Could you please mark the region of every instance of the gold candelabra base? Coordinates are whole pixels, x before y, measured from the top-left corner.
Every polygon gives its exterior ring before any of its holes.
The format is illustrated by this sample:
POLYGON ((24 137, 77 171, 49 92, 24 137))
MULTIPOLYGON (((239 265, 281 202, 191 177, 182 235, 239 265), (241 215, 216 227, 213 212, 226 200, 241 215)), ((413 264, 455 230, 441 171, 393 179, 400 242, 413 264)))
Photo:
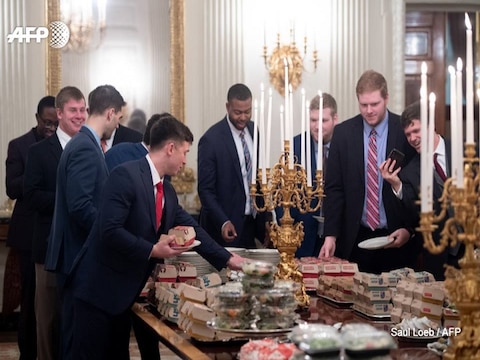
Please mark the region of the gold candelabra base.
POLYGON ((283 215, 280 220, 280 225, 271 223, 270 238, 273 244, 279 251, 281 260, 275 276, 277 279, 290 280, 297 282, 300 286, 295 297, 300 307, 308 307, 310 299, 306 292, 302 273, 298 270, 298 266, 295 260, 295 252, 302 242, 304 237, 303 222, 295 223, 290 214, 290 208, 296 208, 301 214, 318 211, 321 205, 323 194, 322 171, 317 170, 315 174, 315 188, 307 179, 307 171, 300 164, 291 162, 290 145, 289 141, 285 139, 283 152, 278 163, 271 169, 260 170, 257 175, 258 182, 261 183, 259 192, 257 192, 257 183, 251 186, 250 191, 255 208, 259 211, 273 211, 279 207, 283 208, 283 215), (262 171, 266 171, 265 177, 267 181, 262 181, 262 171), (257 197, 263 201, 263 206, 256 202, 257 197), (319 199, 316 203, 311 201, 315 199, 319 199))
POLYGON ((276 224, 272 224, 270 234, 272 242, 278 250, 280 254, 280 260, 275 277, 277 279, 288 280, 292 280, 301 285, 300 286, 295 295, 296 301, 300 307, 308 307, 310 299, 306 292, 302 273, 298 270, 298 266, 295 260, 295 253, 304 236, 303 223, 294 224, 283 224, 280 226, 276 224))

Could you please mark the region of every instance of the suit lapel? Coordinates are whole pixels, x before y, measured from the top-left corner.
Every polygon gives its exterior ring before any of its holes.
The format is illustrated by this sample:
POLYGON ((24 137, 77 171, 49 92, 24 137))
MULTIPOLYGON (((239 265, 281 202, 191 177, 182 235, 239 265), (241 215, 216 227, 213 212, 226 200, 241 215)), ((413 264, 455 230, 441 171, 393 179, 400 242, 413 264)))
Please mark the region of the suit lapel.
POLYGON ((243 179, 241 171, 240 163, 239 158, 231 130, 228 123, 228 120, 225 116, 222 128, 223 137, 226 139, 230 139, 226 143, 227 150, 230 155, 232 163, 234 164, 235 172, 241 184, 243 184, 243 179))
POLYGON ((352 154, 352 157, 357 160, 354 160, 354 166, 364 187, 365 185, 365 164, 364 153, 363 124, 363 120, 361 116, 357 116, 357 121, 353 124, 352 139, 351 137, 352 143, 352 149, 354 149, 354 152, 359 152, 356 154, 352 154))
POLYGON ((156 225, 156 213, 155 200, 155 196, 150 168, 146 159, 140 163, 140 174, 143 185, 145 197, 147 200, 148 212, 150 216, 150 221, 155 233, 157 232, 156 225))
POLYGON ((58 164, 59 161, 63 150, 62 148, 57 134, 56 133, 51 136, 47 140, 50 146, 49 148, 56 163, 58 164))

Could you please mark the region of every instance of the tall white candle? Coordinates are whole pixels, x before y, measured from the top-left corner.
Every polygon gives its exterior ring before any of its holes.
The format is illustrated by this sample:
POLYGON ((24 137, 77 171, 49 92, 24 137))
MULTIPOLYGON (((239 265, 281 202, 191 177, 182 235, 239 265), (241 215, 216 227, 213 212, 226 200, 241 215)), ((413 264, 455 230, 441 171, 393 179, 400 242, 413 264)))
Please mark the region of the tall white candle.
POLYGON ((293 169, 294 160, 293 145, 293 89, 291 83, 289 86, 289 119, 288 126, 289 136, 288 138, 290 146, 290 154, 289 169, 293 169))
POLYGON ((305 104, 305 110, 308 115, 307 114, 306 136, 306 161, 307 181, 307 186, 312 186, 312 172, 311 151, 311 141, 310 120, 310 102, 307 100, 305 104))
POLYGON ((459 170, 457 176, 457 187, 463 190, 464 186, 464 163, 463 159, 464 151, 463 123, 463 90, 462 75, 463 63, 461 58, 457 58, 456 86, 457 85, 456 97, 457 103, 457 118, 458 130, 457 135, 459 140, 458 142, 457 157, 458 155, 459 170))
POLYGON ((306 143, 305 140, 305 129, 306 122, 305 101, 306 103, 305 94, 305 90, 303 87, 301 90, 301 130, 300 137, 301 135, 300 148, 300 152, 301 164, 304 168, 309 165, 306 163, 305 150, 306 143))
POLYGON ((430 165, 428 167, 428 186, 429 190, 427 194, 428 194, 428 211, 433 211, 433 171, 434 167, 432 165, 434 154, 435 148, 434 150, 435 122, 435 107, 436 97, 434 93, 430 93, 429 98, 429 113, 428 136, 428 161, 430 165))
POLYGON ((288 82, 289 84, 288 75, 288 62, 286 58, 284 58, 284 91, 285 111, 285 125, 284 129, 285 131, 283 140, 287 140, 288 138, 288 132, 289 112, 289 101, 288 82))
POLYGON ((261 164, 260 168, 262 169, 262 184, 266 184, 266 158, 265 154, 266 150, 265 141, 266 141, 265 128, 265 95, 264 86, 261 82, 261 87, 260 110, 260 129, 259 134, 260 154, 259 156, 261 164))
POLYGON ((321 91, 318 91, 319 99, 319 114, 318 135, 318 149, 316 166, 317 170, 323 170, 323 95, 321 91))
POLYGON ((258 137, 258 129, 257 125, 258 119, 258 104, 256 98, 254 101, 254 121, 253 142, 253 153, 251 157, 252 161, 252 176, 251 183, 254 184, 256 183, 257 173, 257 159, 258 137))
POLYGON ((271 145, 271 134, 272 112, 272 88, 269 88, 268 110, 267 115, 267 125, 266 134, 267 138, 266 145, 266 163, 267 169, 271 167, 270 161, 271 145))
POLYGON ((474 104, 473 63, 472 38, 472 28, 469 17, 467 13, 465 13, 466 39, 466 143, 470 144, 474 144, 474 104))
POLYGON ((421 201, 421 212, 428 212, 428 173, 427 169, 430 162, 428 160, 428 150, 427 146, 428 140, 428 125, 427 127, 428 122, 427 87, 427 66, 425 62, 422 62, 421 69, 420 109, 421 135, 422 133, 421 148, 421 187, 420 191, 421 201))
POLYGON ((452 184, 456 186, 459 167, 459 162, 458 164, 459 157, 457 154, 459 148, 458 141, 459 141, 457 131, 458 133, 458 125, 456 105, 457 105, 456 94, 456 80, 455 69, 453 66, 449 66, 448 69, 450 76, 450 112, 451 144, 451 170, 452 184))
POLYGON ((280 107, 280 122, 281 140, 281 153, 283 154, 285 151, 284 145, 285 133, 284 126, 285 128, 284 115, 284 107, 282 104, 280 107))

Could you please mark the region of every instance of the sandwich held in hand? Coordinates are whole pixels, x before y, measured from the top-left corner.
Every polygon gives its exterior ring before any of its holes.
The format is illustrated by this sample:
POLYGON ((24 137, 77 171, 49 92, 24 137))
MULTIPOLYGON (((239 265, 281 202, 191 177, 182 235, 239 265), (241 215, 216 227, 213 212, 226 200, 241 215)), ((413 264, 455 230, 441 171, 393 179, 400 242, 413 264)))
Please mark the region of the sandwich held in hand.
POLYGON ((171 242, 171 246, 175 248, 182 247, 188 247, 192 245, 195 241, 196 233, 194 228, 190 226, 176 226, 168 231, 168 235, 174 235, 176 239, 175 241, 171 242))

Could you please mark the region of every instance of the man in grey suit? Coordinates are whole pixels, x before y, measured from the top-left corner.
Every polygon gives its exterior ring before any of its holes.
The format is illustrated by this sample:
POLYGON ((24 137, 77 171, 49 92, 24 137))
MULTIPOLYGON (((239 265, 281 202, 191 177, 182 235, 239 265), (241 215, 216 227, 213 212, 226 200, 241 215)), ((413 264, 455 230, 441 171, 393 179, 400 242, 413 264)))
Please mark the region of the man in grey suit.
POLYGON ((336 126, 333 135, 329 152, 328 170, 326 176, 324 207, 325 222, 324 226, 325 242, 321 249, 319 256, 330 256, 335 255, 358 263, 360 271, 377 273, 408 265, 412 266, 414 261, 408 252, 414 244, 410 239, 413 229, 407 229, 407 216, 389 186, 385 186, 379 168, 391 150, 395 148, 404 153, 406 163, 414 156, 415 150, 409 146, 400 123, 399 116, 387 110, 388 98, 388 90, 385 78, 376 71, 368 70, 362 74, 357 83, 356 90, 360 114, 336 126), (390 241, 386 248, 375 250, 359 249, 358 244, 363 240, 387 235, 390 241), (376 192, 375 196, 368 197, 372 193, 373 188, 376 192))
POLYGON ((72 358, 73 295, 68 282, 73 264, 88 235, 97 216, 98 205, 103 186, 108 176, 108 171, 101 146, 101 139, 108 139, 117 127, 122 116, 122 108, 125 104, 124 99, 112 85, 104 85, 98 87, 88 95, 89 115, 84 126, 80 130, 70 141, 65 148, 60 159, 57 175, 57 184, 54 214, 51 233, 48 244, 45 262, 46 270, 56 272, 62 303, 62 359, 68 360, 72 358))
POLYGON ((54 100, 59 125, 56 132, 50 137, 30 147, 28 154, 25 173, 24 190, 24 198, 34 212, 32 251, 33 259, 35 263, 35 308, 37 336, 37 360, 54 360, 59 358, 58 352, 59 348, 60 324, 59 312, 60 306, 58 298, 55 275, 44 268, 48 237, 50 233, 54 209, 56 184, 57 168, 63 149, 71 138, 78 132, 84 123, 87 115, 85 99, 81 91, 77 87, 67 86, 61 89, 54 100))

